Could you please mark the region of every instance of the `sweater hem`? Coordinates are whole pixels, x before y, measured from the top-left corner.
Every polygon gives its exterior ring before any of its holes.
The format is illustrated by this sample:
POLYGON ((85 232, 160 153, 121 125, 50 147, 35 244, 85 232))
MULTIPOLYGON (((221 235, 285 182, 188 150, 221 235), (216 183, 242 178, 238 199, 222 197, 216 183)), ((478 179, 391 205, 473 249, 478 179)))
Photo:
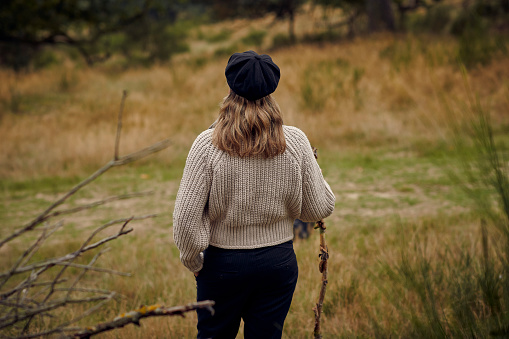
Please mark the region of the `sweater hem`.
POLYGON ((281 244, 290 240, 293 240, 293 235, 288 237, 268 243, 259 244, 245 245, 227 245, 211 242, 208 245, 224 249, 255 249, 259 248, 268 247, 281 244))

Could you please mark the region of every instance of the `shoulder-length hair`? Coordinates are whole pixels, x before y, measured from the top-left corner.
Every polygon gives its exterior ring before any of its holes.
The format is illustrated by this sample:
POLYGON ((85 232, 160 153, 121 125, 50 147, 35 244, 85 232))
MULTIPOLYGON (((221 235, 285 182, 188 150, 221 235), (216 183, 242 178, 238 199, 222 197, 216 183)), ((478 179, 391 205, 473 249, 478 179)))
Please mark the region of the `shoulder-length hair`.
POLYGON ((242 157, 260 155, 265 158, 269 158, 283 153, 286 148, 286 143, 283 130, 283 123, 280 108, 276 101, 269 95, 255 101, 252 101, 238 95, 231 90, 229 95, 225 97, 220 107, 220 113, 212 137, 212 142, 217 148, 226 152, 231 155, 242 157))

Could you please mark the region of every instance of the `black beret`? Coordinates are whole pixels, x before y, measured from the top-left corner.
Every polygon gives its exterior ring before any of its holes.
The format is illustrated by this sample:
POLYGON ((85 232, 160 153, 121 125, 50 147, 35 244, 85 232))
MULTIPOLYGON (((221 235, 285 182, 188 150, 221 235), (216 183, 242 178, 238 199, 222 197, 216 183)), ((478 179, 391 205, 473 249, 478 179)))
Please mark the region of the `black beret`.
POLYGON ((276 90, 280 77, 280 69, 272 60, 270 56, 264 54, 260 55, 253 51, 245 51, 247 52, 233 54, 229 59, 225 71, 227 82, 230 88, 237 94, 249 100, 257 100, 272 93, 276 90))

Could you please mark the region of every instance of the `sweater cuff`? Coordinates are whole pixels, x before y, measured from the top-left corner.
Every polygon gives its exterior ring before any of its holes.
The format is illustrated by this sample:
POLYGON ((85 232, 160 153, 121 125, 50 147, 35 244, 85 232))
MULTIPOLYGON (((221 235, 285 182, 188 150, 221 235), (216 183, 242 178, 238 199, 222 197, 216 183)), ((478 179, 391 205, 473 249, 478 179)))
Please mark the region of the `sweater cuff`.
POLYGON ((203 257, 202 259, 201 255, 197 255, 195 258, 187 260, 181 259, 182 263, 192 272, 195 273, 200 271, 203 267, 203 257))

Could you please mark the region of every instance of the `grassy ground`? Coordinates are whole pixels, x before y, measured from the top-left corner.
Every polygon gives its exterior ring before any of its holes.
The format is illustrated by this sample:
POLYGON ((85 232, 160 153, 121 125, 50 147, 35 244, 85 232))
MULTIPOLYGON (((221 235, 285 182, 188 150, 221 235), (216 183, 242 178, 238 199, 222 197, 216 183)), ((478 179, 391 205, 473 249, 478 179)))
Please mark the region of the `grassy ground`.
MULTIPOLYGON (((414 243, 417 236, 427 238, 431 250, 444 244, 468 247, 476 246, 479 229, 478 218, 473 215, 463 194, 434 163, 437 158, 417 156, 390 150, 360 154, 349 152, 339 155, 335 152, 323 151, 320 156, 322 168, 337 197, 336 211, 327 221, 327 238, 330 251, 329 282, 325 305, 323 330, 325 337, 350 336, 375 336, 371 322, 396 326, 397 332, 407 326, 384 296, 384 289, 391 285, 384 276, 381 262, 396 263, 401 255, 402 248, 414 243)), ((119 302, 113 304, 88 322, 103 320, 140 305, 158 303, 170 305, 184 304, 194 299, 194 279, 180 263, 171 235, 171 211, 179 180, 178 171, 169 175, 161 164, 155 162, 144 166, 121 169, 105 175, 72 200, 69 207, 94 201, 112 195, 137 191, 154 190, 153 196, 121 201, 64 218, 65 226, 40 253, 41 257, 67 253, 79 247, 79 242, 96 226, 111 219, 151 213, 161 213, 156 219, 131 223, 136 231, 114 243, 111 251, 100 260, 99 266, 134 273, 129 278, 90 273, 86 284, 118 291, 126 297, 119 302)), ((317 267, 318 233, 313 233, 310 239, 297 241, 295 247, 300 268, 299 282, 285 328, 285 338, 310 338, 313 325, 312 308, 318 297, 320 277, 317 267)), ((11 225, 27 220, 62 194, 73 179, 59 180, 49 181, 18 182, 4 188, 2 216, 3 222, 2 236, 6 235, 11 225)), ((130 337, 190 337, 194 335, 195 315, 186 318, 152 319, 144 321, 141 329, 130 327, 104 335, 105 338, 130 337)), ((23 247, 17 242, 18 247, 10 246, 1 249, 12 261, 23 247)))
MULTIPOLYGON (((505 151, 508 145, 509 59, 502 53, 488 65, 468 70, 469 91, 455 59, 457 43, 446 38, 380 36, 332 44, 299 45, 270 52, 282 70, 282 79, 275 96, 283 110, 285 123, 302 128, 319 151, 319 163, 336 196, 336 211, 326 221, 330 255, 329 282, 324 309, 323 337, 427 337, 416 329, 426 322, 426 309, 418 301, 419 295, 400 286, 391 272, 404 269, 406 260, 418 266, 421 257, 440 267, 444 276, 451 274, 465 252, 474 258, 480 251, 480 218, 458 183, 449 177, 446 170, 460 168, 460 155, 454 152, 450 127, 469 122, 468 93, 477 93, 493 118, 497 141, 505 151)), ((136 231, 110 244, 112 250, 100 259, 99 266, 134 273, 128 278, 88 272, 86 284, 119 291, 124 297, 82 323, 88 324, 113 318, 120 313, 144 304, 178 305, 193 301, 195 297, 194 277, 180 264, 171 233, 171 213, 187 151, 196 135, 215 119, 219 102, 228 90, 222 74, 227 59, 220 58, 198 63, 190 56, 170 65, 120 71, 113 66, 93 69, 79 69, 68 66, 19 75, 0 69, 0 99, 0 239, 31 219, 72 186, 112 157, 117 113, 122 89, 129 90, 120 153, 125 154, 167 137, 172 140, 171 148, 135 165, 111 170, 72 199, 67 206, 78 206, 114 195, 149 190, 155 192, 151 196, 119 201, 62 218, 65 226, 40 251, 39 258, 75 249, 94 227, 111 219, 160 212, 159 217, 132 223, 136 231)), ((310 338, 313 330, 313 307, 319 293, 320 277, 318 270, 318 234, 314 233, 310 239, 294 243, 300 269, 298 285, 284 331, 284 338, 310 338)), ((142 328, 129 327, 103 335, 104 338, 191 337, 195 334, 195 315, 184 318, 149 319, 142 322, 142 328)), ((0 265, 3 271, 35 236, 29 233, 25 238, 0 248, 0 254, 6 258, 0 265)), ((436 302, 443 307, 445 316, 455 310, 447 303, 451 296, 435 281, 436 302)), ((497 233, 491 232, 490 243, 497 244, 497 233)), ((45 327, 52 321, 47 319, 38 326, 45 327)), ((62 318, 80 310, 74 309, 62 318)))

